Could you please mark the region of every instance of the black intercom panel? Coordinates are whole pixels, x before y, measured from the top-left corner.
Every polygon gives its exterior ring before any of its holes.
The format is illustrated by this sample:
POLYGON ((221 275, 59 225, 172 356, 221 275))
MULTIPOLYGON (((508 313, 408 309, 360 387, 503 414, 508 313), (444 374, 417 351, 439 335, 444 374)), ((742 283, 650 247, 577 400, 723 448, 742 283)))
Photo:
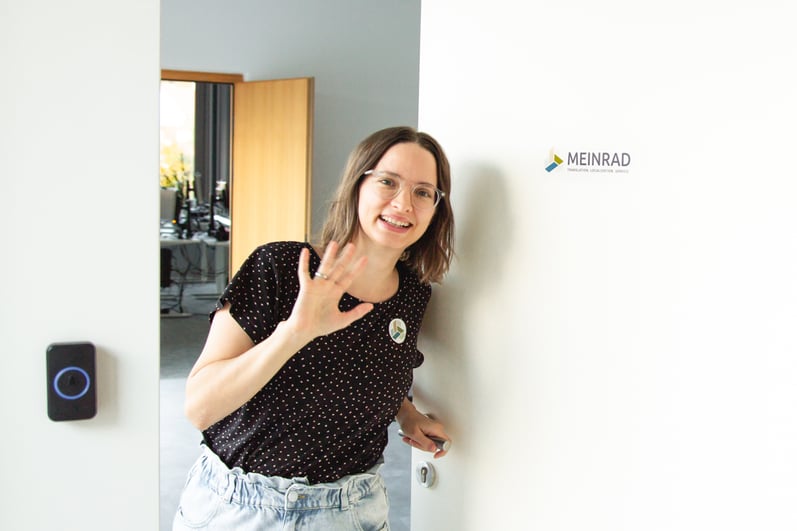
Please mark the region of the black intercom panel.
POLYGON ((96 356, 94 344, 87 342, 78 342, 74 343, 53 343, 47 347, 47 377, 48 415, 51 420, 58 421, 89 419, 96 415, 96 373, 95 366, 96 356))

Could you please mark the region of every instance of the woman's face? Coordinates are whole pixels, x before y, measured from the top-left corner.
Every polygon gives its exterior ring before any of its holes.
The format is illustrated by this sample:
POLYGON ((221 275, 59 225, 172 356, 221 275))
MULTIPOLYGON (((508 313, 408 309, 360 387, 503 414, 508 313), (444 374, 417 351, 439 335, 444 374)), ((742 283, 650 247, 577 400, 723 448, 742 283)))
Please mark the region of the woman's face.
POLYGON ((399 143, 388 149, 372 170, 372 174, 366 175, 360 185, 358 211, 360 227, 358 237, 367 239, 373 244, 391 249, 400 253, 419 239, 426 231, 435 213, 435 208, 424 207, 423 202, 418 196, 425 197, 423 188, 416 188, 417 185, 430 185, 437 188, 437 171, 435 158, 429 151, 414 143, 399 143), (390 193, 386 192, 386 186, 394 187, 398 186, 399 190, 395 197, 389 197, 390 193), (413 200, 413 193, 417 198, 413 200))

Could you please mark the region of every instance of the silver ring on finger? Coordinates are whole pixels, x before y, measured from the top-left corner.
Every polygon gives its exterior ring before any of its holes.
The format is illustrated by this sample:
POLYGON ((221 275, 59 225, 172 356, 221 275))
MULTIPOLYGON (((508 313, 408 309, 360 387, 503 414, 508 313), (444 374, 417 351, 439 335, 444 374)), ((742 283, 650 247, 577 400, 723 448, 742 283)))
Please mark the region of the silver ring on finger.
POLYGON ((329 280, 329 276, 319 271, 316 271, 314 275, 314 278, 320 278, 324 280, 329 280))

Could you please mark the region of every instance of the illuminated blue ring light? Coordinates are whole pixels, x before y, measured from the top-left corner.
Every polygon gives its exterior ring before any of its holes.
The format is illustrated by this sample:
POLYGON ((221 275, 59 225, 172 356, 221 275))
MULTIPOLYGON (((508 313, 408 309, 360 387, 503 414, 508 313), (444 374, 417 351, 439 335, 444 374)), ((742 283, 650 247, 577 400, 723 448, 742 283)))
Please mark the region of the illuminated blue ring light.
POLYGON ((87 372, 82 368, 74 366, 70 366, 62 369, 57 373, 53 381, 53 386, 56 393, 62 398, 68 400, 75 400, 80 398, 88 392, 90 385, 90 378, 87 372), (86 381, 86 384, 83 390, 76 394, 72 395, 68 395, 62 392, 59 387, 58 382, 62 375, 70 371, 76 371, 82 374, 86 381))

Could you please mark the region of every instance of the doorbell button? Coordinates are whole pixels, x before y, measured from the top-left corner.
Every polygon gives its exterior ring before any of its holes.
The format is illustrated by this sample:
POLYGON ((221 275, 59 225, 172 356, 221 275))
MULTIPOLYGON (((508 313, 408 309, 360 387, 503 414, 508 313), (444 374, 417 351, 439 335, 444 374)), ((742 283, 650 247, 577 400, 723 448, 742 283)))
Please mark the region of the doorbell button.
POLYGON ((88 342, 78 342, 74 343, 55 343, 48 346, 46 354, 47 378, 48 416, 52 421, 63 421, 89 419, 95 416, 97 407, 96 400, 96 393, 95 350, 94 345, 88 342))
POLYGON ((62 368, 56 375, 53 382, 54 391, 62 398, 68 400, 75 400, 80 398, 86 394, 90 387, 91 380, 87 371, 82 368, 74 366, 62 368))

